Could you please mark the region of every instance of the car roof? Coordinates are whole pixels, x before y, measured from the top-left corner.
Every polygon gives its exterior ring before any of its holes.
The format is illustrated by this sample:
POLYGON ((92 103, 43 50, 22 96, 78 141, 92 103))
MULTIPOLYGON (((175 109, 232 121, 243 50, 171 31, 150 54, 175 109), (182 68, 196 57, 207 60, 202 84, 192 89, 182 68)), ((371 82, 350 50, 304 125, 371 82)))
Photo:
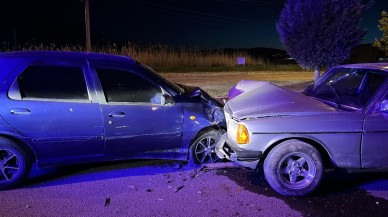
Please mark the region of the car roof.
POLYGON ((8 52, 0 53, 0 58, 2 57, 31 58, 39 57, 46 58, 44 57, 65 58, 76 58, 95 59, 116 60, 127 61, 129 60, 136 61, 129 56, 122 56, 110 54, 106 54, 90 52, 68 51, 17 51, 15 52, 8 52))
POLYGON ((388 63, 359 63, 357 64, 353 64, 341 65, 334 68, 353 68, 368 69, 384 71, 388 73, 388 63))

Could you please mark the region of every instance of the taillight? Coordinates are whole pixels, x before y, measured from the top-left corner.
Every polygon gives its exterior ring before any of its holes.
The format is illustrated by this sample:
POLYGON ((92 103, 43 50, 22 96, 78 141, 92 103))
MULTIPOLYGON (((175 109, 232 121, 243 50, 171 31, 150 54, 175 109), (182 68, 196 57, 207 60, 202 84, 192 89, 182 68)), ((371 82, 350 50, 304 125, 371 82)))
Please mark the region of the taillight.
POLYGON ((246 125, 238 124, 237 133, 237 143, 240 144, 245 144, 249 143, 249 133, 246 127, 244 126, 246 125))

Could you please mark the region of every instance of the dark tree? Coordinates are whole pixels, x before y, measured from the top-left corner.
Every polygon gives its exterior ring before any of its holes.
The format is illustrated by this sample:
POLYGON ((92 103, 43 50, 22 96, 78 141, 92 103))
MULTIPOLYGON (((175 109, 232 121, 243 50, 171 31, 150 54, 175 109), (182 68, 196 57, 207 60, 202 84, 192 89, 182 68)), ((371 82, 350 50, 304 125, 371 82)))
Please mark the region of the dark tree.
POLYGON ((367 4, 362 0, 287 0, 277 23, 277 28, 281 42, 284 48, 298 63, 302 67, 308 69, 314 69, 314 80, 320 77, 320 69, 324 67, 331 67, 340 64, 350 56, 351 49, 360 43, 366 31, 360 28, 359 24, 364 13, 372 3, 372 0, 367 4))

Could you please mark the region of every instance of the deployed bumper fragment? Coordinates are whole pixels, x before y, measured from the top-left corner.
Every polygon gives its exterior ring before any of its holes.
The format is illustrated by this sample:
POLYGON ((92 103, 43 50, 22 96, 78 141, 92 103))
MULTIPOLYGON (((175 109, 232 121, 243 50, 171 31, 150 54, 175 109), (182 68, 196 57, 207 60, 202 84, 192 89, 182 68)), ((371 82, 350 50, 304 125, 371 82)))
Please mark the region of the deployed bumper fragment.
POLYGON ((220 159, 226 159, 235 162, 240 165, 254 169, 255 169, 262 155, 262 152, 260 151, 242 150, 232 143, 227 143, 227 133, 224 133, 218 143, 215 150, 217 155, 220 159))

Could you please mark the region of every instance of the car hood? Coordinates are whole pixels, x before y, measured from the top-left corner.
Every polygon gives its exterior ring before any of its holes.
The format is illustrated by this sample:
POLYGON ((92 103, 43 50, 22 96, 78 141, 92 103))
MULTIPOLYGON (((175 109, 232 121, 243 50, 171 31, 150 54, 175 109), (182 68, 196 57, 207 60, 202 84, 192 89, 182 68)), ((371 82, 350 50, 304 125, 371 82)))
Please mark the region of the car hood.
MULTIPOLYGON (((314 113, 336 112, 336 109, 325 104, 317 100, 308 97, 300 93, 294 92, 275 85, 268 82, 256 82, 256 87, 250 87, 247 91, 243 92, 226 103, 224 110, 232 116, 238 119, 245 119, 269 117, 280 116, 287 116, 304 115, 314 113)), ((241 80, 240 84, 235 86, 243 86, 242 82, 247 82, 241 80)))

